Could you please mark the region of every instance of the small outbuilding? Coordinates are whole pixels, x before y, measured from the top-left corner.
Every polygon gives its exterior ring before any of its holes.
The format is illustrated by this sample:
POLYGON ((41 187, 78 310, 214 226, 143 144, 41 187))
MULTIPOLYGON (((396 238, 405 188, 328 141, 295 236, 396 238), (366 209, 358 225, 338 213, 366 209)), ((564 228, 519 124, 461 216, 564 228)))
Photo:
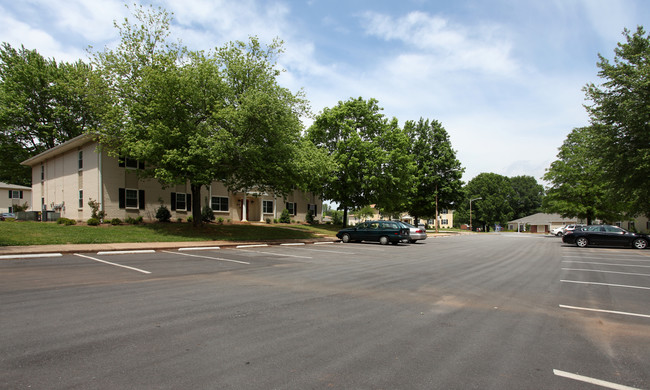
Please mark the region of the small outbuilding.
POLYGON ((538 213, 508 222, 508 230, 525 231, 529 231, 532 233, 549 233, 554 228, 563 226, 567 224, 575 224, 581 222, 576 218, 563 217, 559 214, 538 213))

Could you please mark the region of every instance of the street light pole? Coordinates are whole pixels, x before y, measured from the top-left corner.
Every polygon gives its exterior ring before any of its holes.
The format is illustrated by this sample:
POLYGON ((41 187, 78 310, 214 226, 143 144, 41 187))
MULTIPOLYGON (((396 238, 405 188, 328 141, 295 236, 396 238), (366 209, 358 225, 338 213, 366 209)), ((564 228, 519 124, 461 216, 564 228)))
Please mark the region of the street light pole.
POLYGON ((472 231, 472 202, 476 200, 481 200, 482 198, 483 197, 480 197, 476 198, 470 199, 470 231, 472 231))

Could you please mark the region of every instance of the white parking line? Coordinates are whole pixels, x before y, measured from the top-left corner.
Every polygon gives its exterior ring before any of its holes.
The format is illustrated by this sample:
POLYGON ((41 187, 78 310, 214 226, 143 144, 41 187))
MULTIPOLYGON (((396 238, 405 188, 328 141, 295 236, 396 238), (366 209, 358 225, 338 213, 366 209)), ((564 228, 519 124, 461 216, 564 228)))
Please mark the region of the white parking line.
POLYGON ((559 307, 561 308, 577 310, 588 311, 599 312, 613 314, 617 314, 630 316, 646 318, 650 318, 650 315, 644 314, 635 313, 618 311, 599 309, 580 307, 564 305, 560 304, 559 307))
POLYGON ((178 251, 191 251, 210 250, 218 250, 221 248, 217 246, 218 247, 187 247, 179 248, 178 251))
POLYGON ((553 371, 555 375, 579 381, 596 385, 612 389, 621 390, 639 390, 639 389, 606 381, 601 380, 580 375, 562 371, 555 369, 553 371))
POLYGON ((117 251, 101 251, 97 252, 97 255, 112 255, 131 254, 154 253, 155 253, 155 250, 125 250, 121 251, 115 250, 117 251))
POLYGON ((246 252, 254 253, 265 254, 282 257, 288 257, 299 258, 312 259, 312 257, 283 254, 279 254, 271 252, 257 251, 256 251, 241 249, 241 251, 246 252))
POLYGON ((235 247, 237 248, 244 248, 261 247, 268 247, 268 244, 254 244, 250 245, 241 245, 235 247))
POLYGON ((586 264, 601 265, 618 266, 633 267, 650 268, 650 266, 646 265, 625 264, 608 263, 592 262, 572 261, 561 261, 564 263, 571 263, 586 264))
POLYGON ((627 272, 611 271, 603 270, 585 269, 563 268, 561 269, 563 270, 568 271, 572 271, 593 272, 605 273, 620 274, 627 275, 640 276, 650 276, 650 274, 638 273, 627 272))
POLYGON ((302 243, 284 243, 279 245, 283 246, 303 246, 306 244, 302 243))
POLYGON ((202 258, 206 259, 223 261, 249 265, 251 264, 248 262, 222 258, 217 257, 205 256, 191 254, 178 252, 174 252, 164 250, 160 252, 179 255, 190 257, 202 258))
POLYGON ((146 274, 151 274, 151 272, 136 268, 119 264, 106 261, 102 260, 89 256, 74 253, 76 254, 73 255, 80 257, 86 258, 95 261, 100 262, 106 264, 115 266, 132 270, 146 274))
POLYGON ((4 255, 0 256, 0 260, 5 259, 15 259, 36 258, 45 258, 56 257, 60 257, 63 255, 60 253, 44 253, 40 254, 22 254, 8 255, 4 255))
POLYGON ((581 284, 600 285, 612 287, 617 287, 630 288, 637 289, 650 290, 650 287, 638 286, 628 285, 614 284, 595 282, 578 281, 568 280, 561 280, 561 282, 570 283, 581 284))

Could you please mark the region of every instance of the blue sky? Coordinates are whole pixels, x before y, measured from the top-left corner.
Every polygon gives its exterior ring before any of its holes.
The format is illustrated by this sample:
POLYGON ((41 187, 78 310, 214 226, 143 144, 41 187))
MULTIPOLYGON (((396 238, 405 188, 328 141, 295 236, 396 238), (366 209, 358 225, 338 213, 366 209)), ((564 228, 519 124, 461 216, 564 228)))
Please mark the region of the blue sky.
MULTIPOLYGON (((634 30, 638 24, 650 29, 650 2, 643 0, 465 0, 443 1, 407 0, 398 1, 358 0, 260 1, 161 0, 141 3, 158 5, 174 13, 173 36, 194 49, 211 49, 232 40, 244 40, 254 34, 267 44, 276 36, 285 42, 285 52, 280 58, 280 64, 286 71, 281 77, 282 84, 294 91, 304 90, 315 114, 351 97, 376 98, 387 117, 395 117, 402 123, 422 117, 440 121, 450 135, 452 144, 465 170, 464 181, 469 180, 482 172, 492 172, 508 176, 531 175, 539 180, 557 154, 557 149, 571 130, 588 124, 582 87, 589 82, 598 82, 598 52, 610 60, 624 28, 634 30)), ((19 48, 20 44, 61 61, 88 60, 86 49, 92 45, 96 50, 114 45, 118 37, 113 21, 120 21, 129 14, 123 2, 110 0, 0 0, 0 40, 19 48)))

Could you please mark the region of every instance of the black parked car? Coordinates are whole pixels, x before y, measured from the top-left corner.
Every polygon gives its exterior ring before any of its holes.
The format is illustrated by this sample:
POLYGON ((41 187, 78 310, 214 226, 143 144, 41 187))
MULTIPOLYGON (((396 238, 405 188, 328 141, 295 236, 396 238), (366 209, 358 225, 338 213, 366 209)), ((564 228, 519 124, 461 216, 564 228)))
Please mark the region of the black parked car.
POLYGON ((610 225, 591 225, 572 231, 567 231, 562 239, 564 243, 574 244, 580 247, 585 247, 591 245, 616 246, 630 246, 639 249, 643 249, 647 248, 650 241, 650 236, 643 234, 629 232, 619 227, 610 225))
POLYGON ((383 245, 390 243, 397 244, 401 241, 409 239, 409 229, 396 222, 390 221, 366 221, 355 226, 340 230, 336 235, 339 238, 345 243, 351 242, 368 241, 378 241, 383 245))

